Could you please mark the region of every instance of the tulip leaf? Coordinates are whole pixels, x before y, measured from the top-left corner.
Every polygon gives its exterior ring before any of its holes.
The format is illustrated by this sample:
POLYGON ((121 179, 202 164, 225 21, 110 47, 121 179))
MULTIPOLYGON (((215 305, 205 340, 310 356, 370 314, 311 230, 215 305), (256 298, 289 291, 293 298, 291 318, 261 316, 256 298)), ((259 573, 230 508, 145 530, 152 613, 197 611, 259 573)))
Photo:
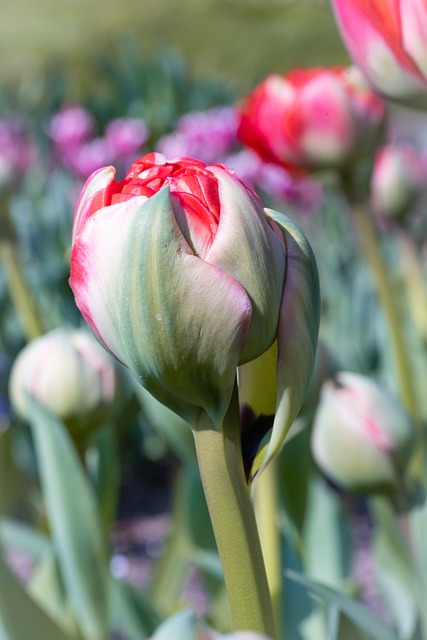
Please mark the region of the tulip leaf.
POLYGON ((370 640, 397 640, 397 637, 393 630, 377 617, 364 605, 343 593, 312 580, 292 571, 286 571, 285 574, 288 578, 304 586, 312 596, 325 602, 331 606, 336 607, 344 614, 362 631, 367 634, 370 640))
POLYGON ((112 627, 116 630, 124 633, 129 640, 143 640, 151 635, 155 629, 160 623, 161 619, 159 615, 142 592, 136 590, 131 585, 112 577, 111 587, 112 599, 112 627))
POLYGON ((161 624, 152 637, 152 640, 175 640, 197 640, 200 636, 202 630, 206 630, 206 628, 195 616, 190 610, 184 610, 173 616, 161 624))
POLYGON ((71 636, 67 635, 35 602, 10 571, 0 554, 0 640, 28 640, 35 637, 45 640, 72 640, 71 636))
POLYGON ((59 572, 57 559, 53 553, 49 551, 36 565, 32 573, 28 588, 30 594, 38 605, 69 635, 78 635, 76 621, 70 606, 66 599, 66 596, 59 572))
POLYGON ((28 396, 31 407, 31 425, 34 438, 44 500, 54 543, 57 551, 61 572, 69 599, 86 638, 93 640, 99 640, 106 637, 108 620, 108 580, 106 548, 94 492, 84 472, 76 451, 66 428, 57 418, 28 396))
POLYGON ((48 537, 24 523, 14 519, 5 517, 0 519, 0 544, 3 544, 5 548, 16 548, 28 554, 32 560, 36 560, 48 553, 51 549, 51 544, 48 537))

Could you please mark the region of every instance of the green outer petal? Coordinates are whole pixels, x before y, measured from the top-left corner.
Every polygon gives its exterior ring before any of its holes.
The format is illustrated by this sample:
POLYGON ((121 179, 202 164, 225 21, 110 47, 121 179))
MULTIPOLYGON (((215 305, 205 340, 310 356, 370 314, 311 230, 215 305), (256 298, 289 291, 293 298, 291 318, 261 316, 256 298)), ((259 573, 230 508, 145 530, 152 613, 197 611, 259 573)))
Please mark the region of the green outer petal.
POLYGON ((213 244, 205 257, 206 261, 218 267, 228 273, 244 287, 252 303, 252 317, 250 327, 239 364, 255 359, 267 350, 275 340, 285 273, 285 262, 282 244, 265 219, 261 206, 243 184, 235 177, 220 167, 208 167, 218 179, 219 194, 221 205, 221 214, 219 226, 213 244))
POLYGON ((285 281, 278 330, 278 355, 276 373, 276 385, 277 393, 276 412, 270 442, 260 471, 264 469, 281 447, 290 428, 302 405, 312 374, 315 356, 320 318, 320 296, 317 266, 311 247, 303 234, 285 215, 269 209, 265 209, 266 216, 277 225, 283 236, 287 261, 285 281))
POLYGON ((248 405, 256 415, 274 415, 276 408, 276 383, 277 341, 275 341, 271 347, 263 354, 254 360, 238 367, 239 402, 241 406, 248 405))
POLYGON ((85 299, 95 328, 106 345, 116 357, 128 366, 142 385, 159 400, 190 422, 196 422, 201 409, 205 410, 215 424, 221 423, 231 397, 238 360, 250 324, 251 303, 243 287, 228 274, 193 255, 175 220, 167 186, 147 200, 137 200, 137 205, 103 209, 91 218, 77 241, 85 244, 78 251, 87 260, 85 299))

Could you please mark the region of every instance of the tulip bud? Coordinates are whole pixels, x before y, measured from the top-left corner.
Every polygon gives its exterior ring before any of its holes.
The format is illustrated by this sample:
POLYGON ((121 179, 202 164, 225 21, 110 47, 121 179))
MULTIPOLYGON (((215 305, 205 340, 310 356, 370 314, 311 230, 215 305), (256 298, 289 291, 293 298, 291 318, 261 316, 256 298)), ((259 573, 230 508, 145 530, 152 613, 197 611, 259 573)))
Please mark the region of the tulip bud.
MULTIPOLYGON (((124 180, 115 183, 113 167, 99 170, 90 177, 81 195, 74 221, 70 284, 81 312, 102 343, 122 362, 127 365, 142 385, 159 400, 196 427, 203 411, 220 428, 230 402, 238 366, 256 359, 277 344, 286 361, 287 372, 279 384, 281 390, 293 385, 291 372, 302 367, 300 360, 289 362, 286 357, 291 351, 298 357, 303 354, 306 335, 294 321, 313 311, 307 298, 310 286, 304 279, 316 282, 313 256, 300 268, 296 257, 298 242, 281 229, 280 214, 264 212, 258 197, 229 170, 219 165, 208 166, 197 160, 186 158, 169 161, 159 154, 148 154, 134 163, 124 180), (300 278, 301 292, 295 285, 300 278), (285 334, 289 327, 291 338, 285 334)), ((297 376, 298 384, 303 384, 304 376, 297 376)), ((314 286, 314 308, 318 299, 314 286)))
POLYGON ((321 396, 320 404, 315 417, 312 436, 312 450, 315 461, 326 475, 343 487, 361 493, 392 493, 398 490, 405 467, 412 452, 415 440, 415 427, 410 417, 400 403, 385 389, 376 382, 360 374, 339 372, 334 381, 325 382, 321 396))
POLYGON ((355 161, 374 148, 382 128, 385 116, 385 104, 365 84, 360 73, 356 68, 332 67, 292 71, 285 76, 270 74, 240 106, 240 121, 238 136, 244 144, 256 151, 264 160, 278 164, 292 170, 346 169, 355 161))
POLYGON ((377 152, 371 182, 371 199, 373 209, 381 215, 397 218, 402 217, 416 201, 419 196, 426 191, 427 175, 427 164, 423 156, 413 148, 407 145, 389 145, 382 148, 377 152))
POLYGON ((28 419, 30 410, 27 403, 27 396, 30 395, 64 422, 74 437, 81 436, 97 426, 105 419, 118 397, 119 379, 113 362, 90 334, 81 330, 68 331, 63 329, 56 329, 27 344, 17 357, 12 367, 9 384, 9 392, 11 403, 17 415, 24 420, 28 419))
POLYGON ((427 5, 417 0, 333 0, 336 17, 344 40, 350 54, 375 89, 384 95, 409 105, 426 107, 427 102, 427 44, 425 35, 427 27, 427 5))

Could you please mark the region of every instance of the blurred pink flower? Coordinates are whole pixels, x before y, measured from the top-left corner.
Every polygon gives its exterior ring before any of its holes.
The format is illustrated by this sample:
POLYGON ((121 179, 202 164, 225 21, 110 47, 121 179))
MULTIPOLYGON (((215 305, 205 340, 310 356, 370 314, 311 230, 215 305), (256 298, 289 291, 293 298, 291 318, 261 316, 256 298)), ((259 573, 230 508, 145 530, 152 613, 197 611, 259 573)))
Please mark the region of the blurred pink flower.
POLYGON ((249 149, 245 149, 225 157, 224 164, 235 170, 241 179, 255 190, 261 190, 274 200, 291 205, 306 212, 312 212, 318 207, 323 197, 323 192, 320 183, 311 177, 301 176, 296 176, 281 166, 272 163, 264 162, 256 152, 249 149))
POLYGON ((65 166, 70 169, 80 177, 85 178, 97 169, 104 166, 112 163, 113 159, 109 148, 104 138, 96 138, 72 150, 71 153, 65 152, 62 158, 65 166))
POLYGON ((142 119, 132 118, 119 118, 110 122, 105 129, 105 141, 114 160, 119 159, 129 159, 134 156, 138 155, 143 145, 146 141, 148 136, 148 130, 146 124, 142 119))
POLYGON ((83 107, 77 105, 75 106, 68 106, 61 109, 51 120, 49 133, 55 144, 63 150, 74 148, 83 144, 88 141, 94 129, 94 120, 90 113, 83 107))
POLYGON ((0 186, 13 182, 21 177, 29 169, 33 166, 37 159, 37 150, 35 146, 29 139, 27 130, 23 121, 17 117, 0 119, 0 186))
POLYGON ((166 156, 172 158, 180 156, 195 157, 208 164, 220 162, 224 155, 229 152, 236 142, 236 136, 238 120, 234 107, 222 106, 199 112, 192 112, 184 115, 178 122, 174 132, 162 137, 157 144, 157 150, 166 156))
POLYGON ((381 215, 396 217, 404 215, 415 202, 419 196, 426 192, 427 184, 427 158, 413 147, 407 144, 390 144, 379 149, 376 155, 374 168, 371 181, 371 202, 374 210, 381 215))
POLYGON ((343 169, 362 156, 373 149, 382 127, 385 115, 385 106, 382 100, 366 86, 360 73, 356 68, 348 68, 337 66, 294 70, 285 75, 271 74, 240 104, 238 136, 242 143, 257 152, 263 160, 275 163, 295 173, 323 169, 343 169))
POLYGON ((95 123, 93 117, 86 109, 80 106, 62 108, 52 119, 50 127, 50 136, 54 142, 59 160, 64 167, 81 178, 85 178, 98 168, 110 164, 126 165, 139 154, 148 135, 147 128, 143 120, 134 118, 118 118, 113 120, 106 126, 104 136, 93 138, 95 123))

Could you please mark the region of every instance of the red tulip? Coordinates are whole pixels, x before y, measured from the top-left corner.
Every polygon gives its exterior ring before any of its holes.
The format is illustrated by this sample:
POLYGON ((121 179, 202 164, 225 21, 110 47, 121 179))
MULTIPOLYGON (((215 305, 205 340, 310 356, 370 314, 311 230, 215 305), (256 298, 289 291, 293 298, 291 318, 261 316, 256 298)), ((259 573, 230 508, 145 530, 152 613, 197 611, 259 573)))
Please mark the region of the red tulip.
POLYGON ((359 72, 354 68, 332 67, 303 70, 295 70, 285 76, 274 74, 267 77, 241 105, 238 135, 242 142, 256 151, 265 160, 296 170, 313 170, 325 168, 344 168, 373 146, 383 123, 385 114, 384 103, 364 83, 359 72))
POLYGON ((362 70, 370 82, 381 94, 414 106, 427 105, 427 3, 423 0, 333 0, 336 16, 344 40, 353 59, 362 70))

